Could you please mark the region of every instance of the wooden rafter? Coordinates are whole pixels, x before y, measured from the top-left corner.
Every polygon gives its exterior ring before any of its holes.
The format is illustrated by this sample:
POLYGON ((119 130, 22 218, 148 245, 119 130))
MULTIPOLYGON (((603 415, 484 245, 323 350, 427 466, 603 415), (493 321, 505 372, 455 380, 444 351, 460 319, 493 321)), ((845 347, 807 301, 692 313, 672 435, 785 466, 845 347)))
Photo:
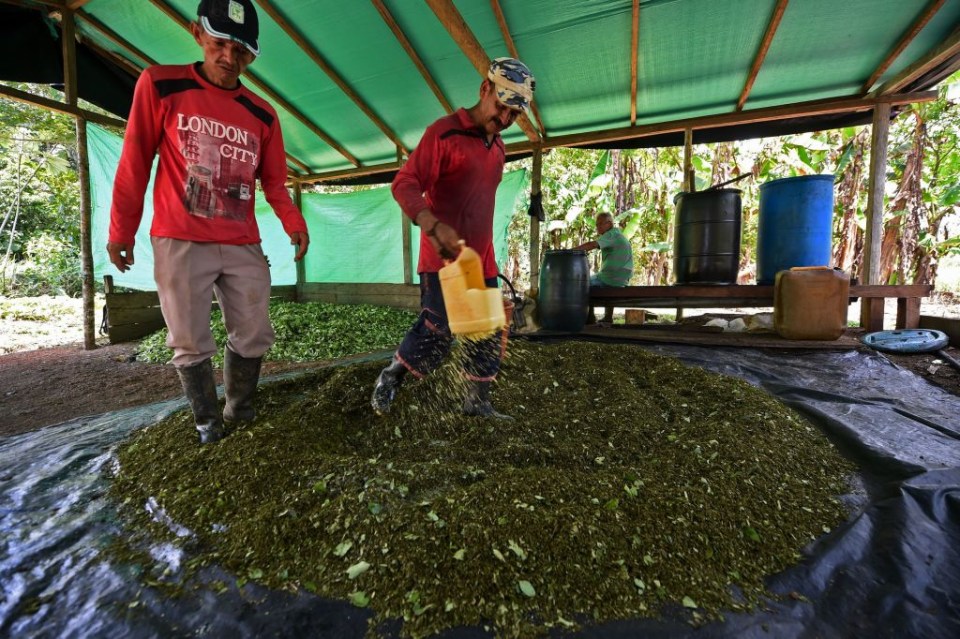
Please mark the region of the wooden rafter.
MULTIPOLYGON (((858 96, 843 98, 833 98, 765 108, 678 120, 661 123, 552 137, 542 143, 545 148, 551 148, 606 143, 670 133, 677 133, 689 128, 696 130, 830 114, 872 111, 880 101, 896 105, 936 100, 936 90, 871 98, 858 96)), ((534 147, 529 142, 507 144, 507 155, 531 151, 534 147)))
POLYGON ((389 163, 374 165, 367 165, 354 169, 346 169, 320 173, 314 173, 300 177, 300 181, 305 184, 311 183, 344 179, 391 172, 399 170, 402 166, 402 162, 391 162, 389 163))
POLYGON ((943 5, 946 0, 930 0, 923 12, 915 20, 864 84, 861 88, 861 94, 867 94, 875 83, 921 31, 943 5))
MULTIPOLYGON (((336 150, 352 164, 358 168, 362 163, 318 126, 310 120, 291 104, 284 99, 248 68, 244 75, 250 82, 268 96, 278 105, 299 121, 318 137, 336 150)), ((176 10, 169 6, 165 0, 149 0, 154 6, 183 28, 189 32, 190 28, 190 21, 183 18, 176 10)))
POLYGON ((66 4, 66 8, 71 10, 75 10, 79 9, 88 3, 91 0, 67 0, 66 4))
MULTIPOLYGON (((921 77, 945 63, 960 56, 960 28, 958 28, 940 45, 902 71, 893 78, 886 82, 877 89, 871 92, 868 97, 877 95, 884 96, 897 93, 904 89, 921 77)), ((957 69, 957 64, 955 60, 953 70, 957 69)))
POLYGON ((736 111, 742 111, 745 104, 748 98, 753 85, 758 75, 773 39, 787 6, 788 0, 778 0, 762 40, 755 57, 743 89, 738 99, 736 107, 736 111))
POLYGON ((442 92, 422 60, 389 10, 381 0, 371 0, 383 19, 418 70, 435 96, 448 114, 453 113, 454 109, 442 92))
POLYGON ((631 75, 630 98, 630 122, 631 126, 636 125, 637 111, 638 71, 639 35, 639 12, 640 14, 639 0, 632 0, 632 7, 631 34, 631 75))
POLYGON ((21 102, 44 108, 57 112, 75 116, 80 116, 91 122, 106 126, 122 128, 126 125, 125 121, 96 113, 79 107, 73 107, 63 102, 39 96, 0 84, 0 95, 21 102))
POLYGON ((409 152, 397 135, 335 70, 317 50, 309 43, 297 29, 293 27, 275 7, 267 0, 256 0, 256 2, 287 35, 341 90, 368 118, 379 129, 396 145, 404 148, 404 152, 409 152))
MULTIPOLYGON (((516 47, 511 34, 504 14, 500 5, 499 0, 491 0, 491 5, 509 52, 512 57, 519 60, 521 57, 516 47)), ((547 133, 541 118, 536 100, 534 99, 531 103, 531 110, 535 119, 541 136, 546 137, 547 133)))
MULTIPOLYGON (((425 0, 441 23, 477 70, 480 75, 485 78, 490 62, 489 57, 451 0, 425 0)), ((515 122, 524 132, 530 141, 538 141, 540 137, 525 113, 521 113, 515 122)))
POLYGON ((157 62, 123 38, 96 18, 84 11, 80 10, 75 15, 87 23, 116 46, 123 49, 132 54, 148 65, 155 65, 157 62))

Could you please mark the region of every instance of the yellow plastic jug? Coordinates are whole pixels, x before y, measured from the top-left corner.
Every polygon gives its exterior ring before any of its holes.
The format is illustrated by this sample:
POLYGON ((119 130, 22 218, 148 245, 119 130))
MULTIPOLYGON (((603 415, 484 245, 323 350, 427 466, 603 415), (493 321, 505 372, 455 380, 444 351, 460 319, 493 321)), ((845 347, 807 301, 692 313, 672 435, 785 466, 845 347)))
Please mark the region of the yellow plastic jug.
POLYGON ((456 260, 441 268, 438 272, 450 329, 453 334, 469 338, 479 338, 489 335, 506 326, 507 322, 502 296, 498 288, 488 288, 483 277, 483 267, 479 254, 468 246, 463 246, 456 260))
POLYGON ((797 340, 836 340, 843 334, 846 327, 849 298, 849 275, 842 271, 826 266, 814 267, 796 267, 778 272, 775 277, 774 294, 774 328, 782 338, 797 340))

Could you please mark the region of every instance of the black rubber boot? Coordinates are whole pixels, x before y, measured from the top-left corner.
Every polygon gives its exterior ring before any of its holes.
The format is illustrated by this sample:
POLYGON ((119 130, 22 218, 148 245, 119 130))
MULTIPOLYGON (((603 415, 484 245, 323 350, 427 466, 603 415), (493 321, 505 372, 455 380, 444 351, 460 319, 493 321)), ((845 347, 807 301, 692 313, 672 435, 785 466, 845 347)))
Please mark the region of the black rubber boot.
POLYGON ((254 358, 244 358, 227 347, 224 354, 224 389, 226 401, 223 416, 224 420, 246 422, 253 421, 255 417, 253 402, 256 393, 261 367, 262 357, 254 358))
POLYGON ((184 392, 191 406, 194 416, 200 443, 206 444, 218 441, 226 435, 219 412, 215 382, 211 360, 207 359, 200 363, 192 366, 177 368, 184 392))
POLYGON ((371 405, 374 411, 379 415, 383 415, 389 412, 391 404, 395 398, 397 392, 408 369, 395 356, 389 365, 381 371, 377 379, 375 388, 372 395, 371 401, 371 405))
POLYGON ((493 407, 489 398, 491 386, 492 382, 488 381, 481 382, 471 381, 467 381, 467 393, 463 405, 463 414, 469 416, 475 416, 500 420, 513 421, 514 417, 500 413, 493 407))

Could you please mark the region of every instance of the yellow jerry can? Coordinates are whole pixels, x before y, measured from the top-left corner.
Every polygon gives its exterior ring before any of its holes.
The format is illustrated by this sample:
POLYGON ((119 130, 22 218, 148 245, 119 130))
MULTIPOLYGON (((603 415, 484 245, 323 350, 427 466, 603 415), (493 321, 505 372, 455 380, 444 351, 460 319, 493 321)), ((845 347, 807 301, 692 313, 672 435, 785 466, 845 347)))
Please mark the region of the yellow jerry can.
POLYGON ((439 272, 439 277, 449 324, 452 333, 458 336, 477 339, 487 336, 503 328, 507 323, 501 292, 498 288, 488 288, 483 277, 483 266, 478 252, 464 245, 456 260, 441 268, 439 272))

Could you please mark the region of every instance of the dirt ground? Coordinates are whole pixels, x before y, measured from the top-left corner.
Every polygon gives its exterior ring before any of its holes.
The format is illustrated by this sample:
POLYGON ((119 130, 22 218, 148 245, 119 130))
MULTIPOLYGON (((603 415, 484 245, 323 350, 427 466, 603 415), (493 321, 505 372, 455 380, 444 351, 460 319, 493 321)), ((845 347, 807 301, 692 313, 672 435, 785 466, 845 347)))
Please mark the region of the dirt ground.
MULTIPOLYGON (((17 344, 18 350, 0 356, 0 437, 26 432, 81 416, 92 415, 176 397, 181 394, 180 384, 173 366, 143 363, 135 361, 136 343, 100 346, 92 351, 83 350, 81 341, 52 346, 59 334, 61 340, 82 340, 82 330, 64 328, 34 343, 40 348, 25 350, 30 344, 17 344)), ((960 397, 960 373, 936 353, 909 355, 887 355, 893 362, 960 397)), ((266 362, 263 375, 313 367, 316 363, 266 362)), ((955 360, 960 360, 960 349, 948 347, 945 352, 955 360)), ((12 328, 0 322, 0 333, 12 334, 12 328)))

